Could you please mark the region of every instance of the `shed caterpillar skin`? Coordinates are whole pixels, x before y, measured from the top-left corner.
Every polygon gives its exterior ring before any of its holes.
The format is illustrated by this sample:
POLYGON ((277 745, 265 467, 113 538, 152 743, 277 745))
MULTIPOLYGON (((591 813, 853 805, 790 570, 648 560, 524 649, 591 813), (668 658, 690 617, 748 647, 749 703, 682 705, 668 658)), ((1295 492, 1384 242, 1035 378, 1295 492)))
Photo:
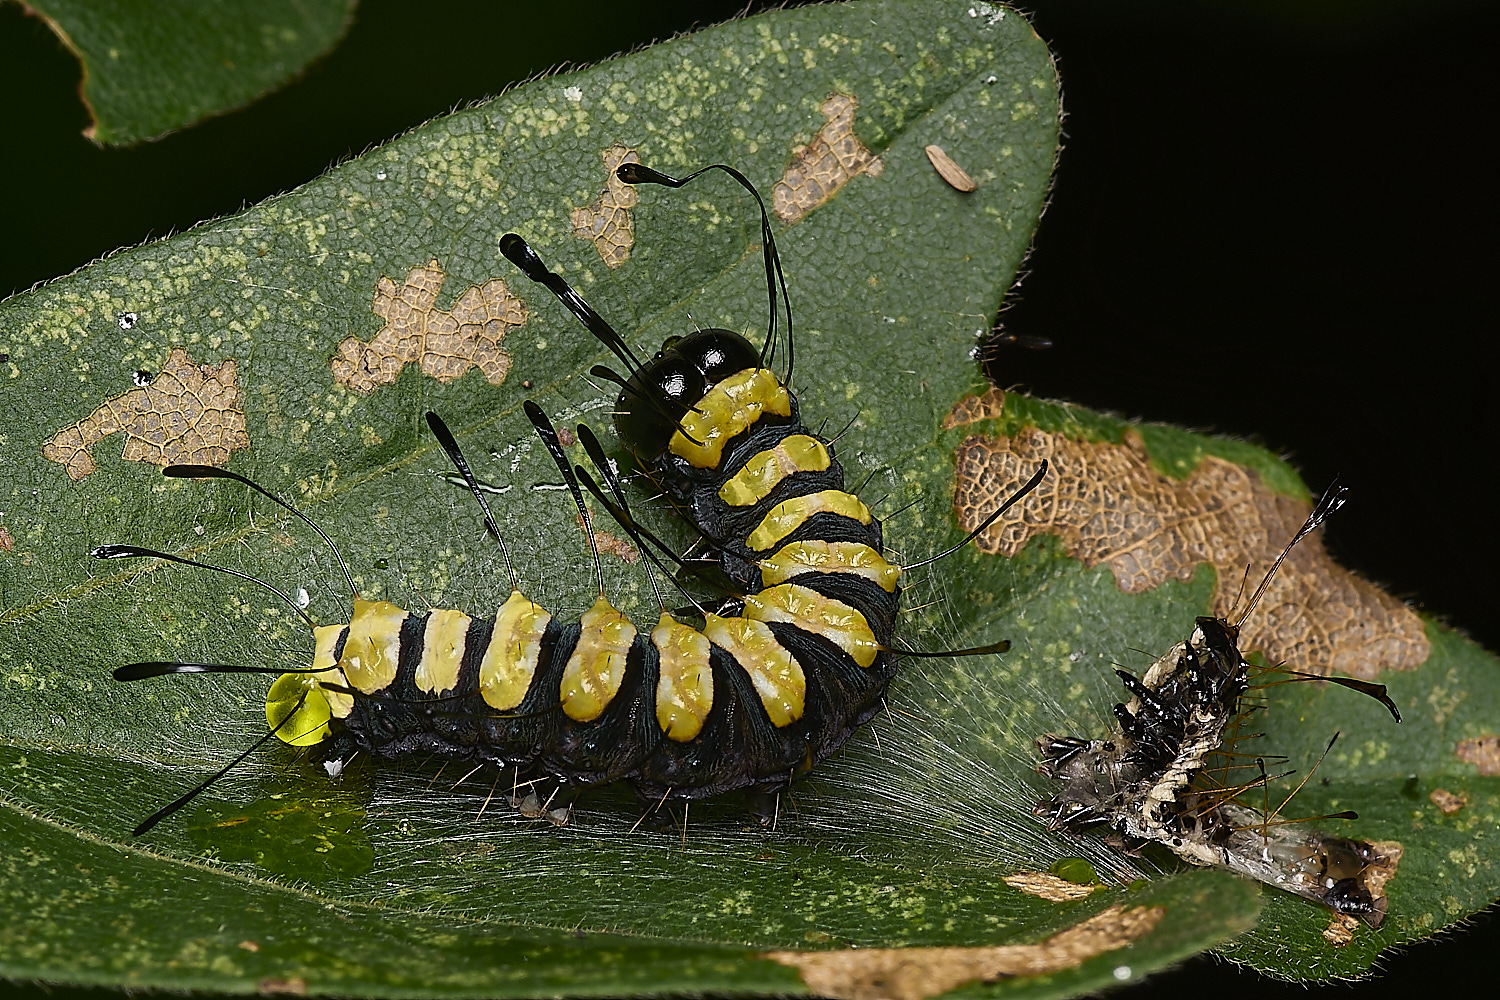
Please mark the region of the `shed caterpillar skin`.
MULTIPOLYGON (((769 367, 778 348, 776 292, 786 288, 764 204, 760 212, 772 321, 762 350, 730 330, 708 329, 669 339, 650 361, 639 362, 621 337, 514 232, 501 238, 501 251, 525 276, 551 290, 630 370, 628 378, 597 367, 593 373, 622 385, 614 420, 620 440, 696 529, 735 590, 713 608, 701 607, 702 627, 681 621, 665 608, 651 630, 641 630, 607 600, 601 570, 598 597, 577 622, 562 622, 526 595, 512 573, 511 594, 491 613, 474 616, 450 608, 415 614, 389 601, 362 599, 345 569, 354 602, 347 623, 317 625, 293 603, 312 628, 314 651, 307 667, 281 673, 265 697, 269 735, 310 751, 334 773, 356 752, 388 760, 429 754, 543 776, 573 788, 627 782, 652 801, 697 800, 737 790, 773 794, 835 751, 877 711, 897 667, 894 639, 902 569, 885 559, 880 521, 849 491, 831 441, 804 426, 791 381, 790 308, 786 308, 786 373, 780 377, 769 367)), ((644 549, 656 539, 634 521, 609 462, 586 426, 578 431, 614 501, 584 469, 570 465, 549 417, 528 399, 526 413, 571 490, 585 527, 589 526, 580 480, 644 549)), ((117 669, 120 681, 189 672, 275 672, 261 668, 181 663, 138 663, 117 669)), ((761 201, 753 186, 735 169, 715 164, 677 181, 633 162, 618 169, 622 181, 679 186, 712 169, 727 173, 761 201)), ((436 414, 427 414, 431 429, 477 497, 497 541, 501 534, 453 436, 436 414)), ((167 476, 229 478, 250 486, 307 521, 283 501, 238 474, 199 465, 164 469, 167 476)), ((216 775, 145 820, 135 831, 142 834, 218 779, 216 775)), ((190 562, 167 554, 117 544, 93 550, 98 558, 151 556, 190 562)), ((1045 464, 1028 486, 990 516, 991 521, 1041 481, 1045 464)), ((1008 642, 984 647, 931 656, 1004 651, 1008 642)))
MULTIPOLYGON (((1234 795, 1264 784, 1265 779, 1237 788, 1208 787, 1198 779, 1208 758, 1224 744, 1226 730, 1240 715, 1240 698, 1249 688, 1250 667, 1239 650, 1240 626, 1253 610, 1289 550, 1343 504, 1346 491, 1331 488, 1275 564, 1237 621, 1206 616, 1197 618, 1191 637, 1167 650, 1139 679, 1124 670, 1116 671, 1132 698, 1114 708, 1117 724, 1107 740, 1050 735, 1039 738, 1040 773, 1061 783, 1059 792, 1035 808, 1050 829, 1079 831, 1102 825, 1112 831, 1112 839, 1126 848, 1156 842, 1193 864, 1224 868, 1294 893, 1377 927, 1388 909, 1380 873, 1386 858, 1380 849, 1367 842, 1320 833, 1303 824, 1291 824, 1236 801, 1234 795)), ((1383 702, 1399 722, 1399 713, 1382 686, 1346 678, 1318 678, 1356 689, 1383 702)))

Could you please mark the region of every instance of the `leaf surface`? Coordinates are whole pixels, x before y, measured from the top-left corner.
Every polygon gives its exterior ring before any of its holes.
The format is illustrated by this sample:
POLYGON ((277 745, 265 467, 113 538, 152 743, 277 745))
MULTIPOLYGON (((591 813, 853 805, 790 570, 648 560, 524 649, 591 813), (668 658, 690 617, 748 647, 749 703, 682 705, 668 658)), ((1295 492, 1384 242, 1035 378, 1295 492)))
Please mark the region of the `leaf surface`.
POLYGON ((354 0, 231 0, 209 4, 186 0, 44 0, 31 4, 84 67, 81 94, 94 120, 85 134, 103 145, 128 145, 156 137, 243 105, 287 82, 335 45, 350 24, 354 0))
MULTIPOLYGON (((1122 422, 1017 396, 957 424, 953 408, 983 387, 970 356, 1018 268, 1041 209, 1057 144, 1058 87, 1047 51, 1019 16, 982 5, 887 2, 790 10, 713 29, 581 72, 545 79, 427 126, 242 214, 115 256, 0 306, 0 444, 6 472, 0 553, 0 819, 6 826, 1 894, 24 919, 0 930, 0 974, 15 978, 234 991, 287 988, 375 997, 797 991, 810 982, 767 952, 928 947, 949 967, 982 948, 1047 945, 1092 920, 1155 913, 1127 943, 960 990, 1065 997, 1129 979, 1244 932, 1262 906, 1278 923, 1234 941, 1234 957, 1288 978, 1357 974, 1383 946, 1427 936, 1500 892, 1476 835, 1495 800, 1473 768, 1433 748, 1455 735, 1496 731, 1492 658, 1433 626, 1431 659, 1392 684, 1402 706, 1454 702, 1452 710, 1398 732, 1350 691, 1279 687, 1267 698, 1267 736, 1299 750, 1344 727, 1362 753, 1329 756, 1324 796, 1368 815, 1356 832, 1407 844, 1386 927, 1338 951, 1319 944, 1327 913, 1212 870, 1163 873, 1094 839, 1048 834, 1030 813, 1048 787, 1034 772, 1033 739, 1050 730, 1100 735, 1120 691, 1108 667, 1177 642, 1212 602, 1221 572, 1206 564, 1127 594, 1108 566, 1069 554, 1064 536, 1039 532, 1013 558, 968 550, 909 579, 904 637, 926 649, 1012 638, 1006 658, 907 661, 884 714, 793 790, 774 831, 756 826, 738 801, 695 806, 683 830, 635 826, 641 807, 622 789, 587 794, 563 829, 515 811, 492 775, 419 761, 327 779, 284 749, 265 751, 142 841, 127 832, 145 813, 232 758, 264 730, 264 679, 181 677, 121 686, 108 678, 113 665, 152 658, 296 665, 311 647, 300 619, 261 588, 176 565, 87 561, 92 545, 127 541, 237 568, 300 595, 322 622, 348 613, 342 572, 306 527, 233 483, 163 481, 151 459, 223 463, 297 502, 338 542, 362 596, 488 615, 510 590, 506 567, 421 420, 428 408, 443 413, 485 482, 526 592, 566 621, 592 603, 591 563, 565 496, 520 410, 522 399, 606 433, 613 399, 582 376, 609 356, 497 254, 499 236, 518 230, 641 351, 699 324, 758 333, 766 307, 753 202, 728 184, 624 192, 609 185, 609 165, 627 154, 674 174, 711 161, 737 165, 782 209, 777 232, 798 324, 795 387, 810 423, 842 428, 840 460, 885 520, 889 551, 911 563, 954 542, 955 455, 964 442, 1045 430, 1062 447, 1130 448, 1150 474, 1175 482, 1221 460, 1292 503, 1306 492, 1283 463, 1251 446, 1122 422), (1085 856, 1105 887, 1076 902, 1052 902, 1003 880, 1085 856), (1406 784, 1410 772, 1471 796, 1470 812, 1438 820, 1406 784), (938 176, 924 148, 939 144, 979 185, 963 195, 938 176), (1470 851, 1474 873, 1452 906, 1438 892, 1454 851, 1470 851)), ((656 606, 641 566, 610 556, 605 567, 611 600, 645 624, 656 606)), ((651 510, 662 531, 685 541, 680 523, 651 510)))

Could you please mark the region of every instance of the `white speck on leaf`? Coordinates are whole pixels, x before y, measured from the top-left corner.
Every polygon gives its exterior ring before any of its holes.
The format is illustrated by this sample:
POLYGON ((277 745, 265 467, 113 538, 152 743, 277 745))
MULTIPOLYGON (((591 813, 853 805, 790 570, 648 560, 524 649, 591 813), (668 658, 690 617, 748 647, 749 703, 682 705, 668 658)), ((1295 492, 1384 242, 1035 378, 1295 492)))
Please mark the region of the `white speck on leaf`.
POLYGON ((1003 8, 999 8, 992 4, 982 2, 968 9, 967 13, 970 18, 985 18, 986 27, 992 27, 999 22, 1004 19, 1006 12, 1003 8))

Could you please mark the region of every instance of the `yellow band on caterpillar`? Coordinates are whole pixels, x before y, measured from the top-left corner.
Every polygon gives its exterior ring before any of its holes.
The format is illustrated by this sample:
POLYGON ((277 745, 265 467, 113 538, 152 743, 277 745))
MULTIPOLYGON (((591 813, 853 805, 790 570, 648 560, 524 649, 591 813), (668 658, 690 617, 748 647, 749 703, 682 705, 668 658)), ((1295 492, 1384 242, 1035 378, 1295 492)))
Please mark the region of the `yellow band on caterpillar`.
POLYGON ((871 523, 871 516, 867 508, 857 497, 839 490, 825 490, 819 492, 786 500, 772 508, 758 527, 751 532, 746 541, 747 547, 755 552, 768 551, 817 513, 830 512, 867 524, 871 523))
POLYGON ((696 468, 717 468, 722 461, 724 446, 732 439, 756 423, 764 412, 789 417, 791 413, 790 395, 770 370, 752 368, 734 374, 714 385, 694 407, 685 413, 669 443, 669 450, 696 468))
POLYGON ((599 717, 618 693, 624 678, 628 655, 638 630, 601 595, 581 619, 581 630, 578 641, 563 670, 560 691, 561 708, 568 717, 579 722, 589 722, 599 717))
POLYGON ((763 587, 771 587, 807 573, 834 573, 860 576, 876 584, 889 593, 894 593, 902 570, 884 559, 882 555, 870 546, 858 542, 805 539, 786 544, 772 556, 758 562, 763 587))
POLYGON ((360 692, 368 694, 383 690, 394 680, 399 662, 401 625, 409 616, 409 612, 387 601, 366 601, 355 597, 347 638, 338 665, 349 685, 360 692))
POLYGON ((668 738, 678 742, 686 742, 698 736, 712 707, 714 698, 713 677, 710 660, 711 643, 702 633, 677 621, 664 612, 651 635, 651 641, 659 653, 660 665, 655 701, 655 715, 662 730, 668 738))
POLYGON ((417 689, 433 695, 454 690, 457 686, 459 671, 465 650, 468 631, 472 618, 456 610, 435 609, 428 616, 424 634, 421 658, 415 670, 414 681, 417 689))
MULTIPOLYGON (((349 682, 339 670, 334 653, 340 640, 348 630, 346 625, 317 626, 314 630, 315 650, 311 666, 319 672, 312 676, 322 684, 349 688, 349 682)), ((331 690, 325 687, 324 694, 329 703, 333 716, 340 719, 348 717, 353 708, 353 694, 346 691, 331 690)))
POLYGON ((498 609, 489 644, 481 661, 478 682, 480 692, 486 704, 500 712, 517 708, 524 700, 538 666, 541 641, 551 620, 550 614, 527 598, 518 590, 514 590, 508 599, 498 609))
POLYGON ((802 668, 790 652, 780 645, 768 626, 762 622, 745 618, 724 618, 708 613, 704 633, 712 642, 725 650, 750 679, 773 725, 780 728, 799 720, 805 711, 806 681, 802 668))
POLYGON ((783 480, 799 471, 824 471, 831 466, 831 457, 824 443, 809 435, 789 435, 773 448, 762 451, 755 455, 717 491, 721 499, 730 506, 751 506, 761 501, 783 480))
POLYGON ((838 646, 862 667, 867 668, 873 664, 881 648, 863 615, 857 610, 842 602, 811 589, 793 584, 782 584, 744 598, 744 617, 765 622, 776 621, 794 625, 805 631, 827 638, 838 646))

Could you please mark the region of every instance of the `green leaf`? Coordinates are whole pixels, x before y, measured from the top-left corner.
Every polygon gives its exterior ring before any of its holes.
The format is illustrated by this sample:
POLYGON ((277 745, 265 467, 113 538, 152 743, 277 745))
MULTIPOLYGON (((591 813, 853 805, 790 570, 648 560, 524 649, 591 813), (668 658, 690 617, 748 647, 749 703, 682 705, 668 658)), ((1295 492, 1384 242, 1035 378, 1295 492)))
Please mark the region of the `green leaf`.
POLYGON ((40 0, 31 6, 84 65, 82 96, 94 120, 85 134, 103 145, 127 145, 150 139, 243 105, 286 83, 335 46, 349 25, 355 0, 224 0, 209 5, 192 0, 40 0))
MULTIPOLYGON (((981 5, 910 1, 807 8, 726 25, 579 73, 546 79, 427 126, 247 213, 115 256, 0 306, 0 624, 0 897, 17 919, 0 927, 0 976, 56 981, 232 991, 291 989, 375 997, 801 991, 805 980, 765 952, 1037 944, 1120 909, 1161 911, 1142 938, 1053 970, 959 990, 1065 997, 1135 977, 1242 933, 1263 907, 1270 920, 1232 944, 1234 958, 1293 979, 1359 973, 1382 947, 1431 935, 1500 893, 1482 836, 1496 797, 1451 751, 1453 739, 1497 731, 1492 658, 1433 626, 1428 662, 1387 682, 1410 717, 1399 731, 1354 693, 1299 684, 1267 691, 1266 742, 1302 763, 1338 728, 1348 741, 1320 767, 1314 808, 1360 808, 1357 835, 1406 845, 1385 926, 1337 951, 1320 942, 1327 911, 1212 870, 1162 872, 1095 839, 1048 834, 1030 813, 1048 785, 1034 773, 1033 738, 1047 731, 1101 734, 1120 690, 1108 666, 1167 648, 1208 611, 1221 573, 1206 565, 1134 594, 1045 534, 1010 559, 968 550, 909 579, 903 635, 927 649, 1012 638, 1004 659, 907 660, 884 713, 793 790, 773 831, 758 827, 738 800, 694 806, 684 828, 636 827, 641 808, 624 789, 584 795, 566 828, 527 818, 491 776, 419 760, 327 779, 285 749, 265 750, 143 840, 130 827, 264 734, 264 680, 186 676, 120 686, 107 673, 121 662, 175 658, 272 665, 301 663, 311 646, 299 618, 259 587, 175 565, 89 562, 92 545, 127 541, 234 567, 307 596, 323 622, 347 613, 342 573, 306 527, 233 483, 165 481, 146 463, 153 447, 225 464, 294 500, 335 538, 364 596, 485 615, 509 592, 508 571, 421 419, 427 408, 444 414, 485 481, 526 592, 566 621, 592 603, 591 563, 555 475, 519 409, 524 398, 607 435, 612 398, 583 377, 606 353, 497 254, 499 235, 518 230, 641 350, 699 323, 755 332, 766 314, 754 203, 728 183, 639 192, 628 259, 573 234, 575 210, 609 209, 606 160, 617 143, 669 173, 716 161, 735 164, 767 192, 826 126, 830 95, 853 96, 852 135, 880 161, 777 233, 798 323, 796 388, 809 423, 836 428, 850 479, 885 518, 889 550, 911 563, 952 543, 955 451, 970 433, 1018 438, 1030 429, 1143 455, 1154 476, 1186 480, 1215 459, 1250 469, 1271 494, 1302 503, 1306 491, 1284 464, 1255 448, 1008 395, 999 413, 944 430, 954 404, 983 387, 969 355, 1012 281, 1040 211, 1057 142, 1057 86, 1047 52, 1020 17, 981 5), (469 325, 382 381, 378 336, 398 292, 441 333, 449 315, 469 325), (1005 875, 1076 870, 1084 856, 1105 886, 1081 901, 1055 903, 1011 887, 1005 875), (946 185, 923 152, 937 143, 979 183, 971 195, 946 185), (453 364, 486 325, 507 331, 477 370, 453 364), (1447 817, 1428 798, 1438 782, 1470 805, 1447 817)), ((640 565, 609 559, 609 596, 644 624, 656 605, 640 565)), ((687 537, 666 512, 650 512, 663 532, 687 537)))

